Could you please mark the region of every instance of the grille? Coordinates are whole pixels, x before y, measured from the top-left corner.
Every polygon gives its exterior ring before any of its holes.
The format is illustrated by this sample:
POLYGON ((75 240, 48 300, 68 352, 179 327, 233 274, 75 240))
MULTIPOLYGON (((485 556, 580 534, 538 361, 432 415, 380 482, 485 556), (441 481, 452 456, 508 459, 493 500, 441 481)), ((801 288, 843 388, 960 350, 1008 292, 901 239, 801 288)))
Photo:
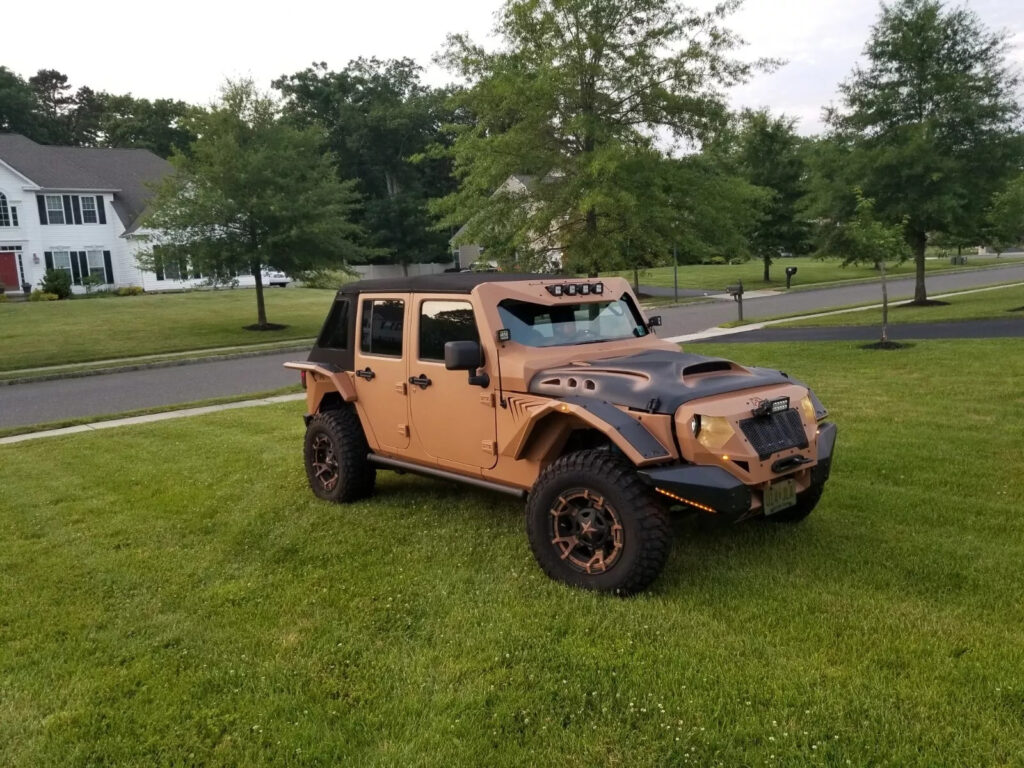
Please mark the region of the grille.
POLYGON ((791 448, 806 448, 808 443, 799 412, 793 408, 774 415, 750 418, 739 422, 739 426, 761 460, 765 460, 774 453, 791 448))

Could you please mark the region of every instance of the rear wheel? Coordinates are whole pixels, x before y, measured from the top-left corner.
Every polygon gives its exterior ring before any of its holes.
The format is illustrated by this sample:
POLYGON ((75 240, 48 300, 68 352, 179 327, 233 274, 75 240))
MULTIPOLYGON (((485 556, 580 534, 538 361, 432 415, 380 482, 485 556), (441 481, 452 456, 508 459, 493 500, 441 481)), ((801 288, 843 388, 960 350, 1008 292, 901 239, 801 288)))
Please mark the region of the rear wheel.
POLYGON ((551 578, 577 587, 626 595, 641 591, 659 575, 667 559, 671 535, 666 513, 628 461, 605 450, 584 450, 569 454, 557 460, 542 473, 526 501, 527 533, 534 555, 542 568, 551 578))
POLYGON ((376 470, 367 458, 369 448, 357 414, 351 405, 345 404, 340 408, 318 413, 311 420, 307 428, 304 447, 305 468, 311 489, 319 498, 341 503, 354 501, 372 494, 375 484, 376 470))

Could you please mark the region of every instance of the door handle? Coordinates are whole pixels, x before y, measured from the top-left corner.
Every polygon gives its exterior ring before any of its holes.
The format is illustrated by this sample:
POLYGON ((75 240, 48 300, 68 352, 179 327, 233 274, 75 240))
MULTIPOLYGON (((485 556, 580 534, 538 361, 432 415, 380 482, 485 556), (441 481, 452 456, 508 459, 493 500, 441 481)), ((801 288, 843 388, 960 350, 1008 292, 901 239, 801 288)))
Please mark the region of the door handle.
POLYGON ((376 375, 368 366, 363 370, 359 370, 355 372, 355 375, 368 381, 372 380, 376 375))
POLYGON ((425 390, 428 387, 432 385, 432 380, 425 375, 421 374, 418 376, 409 378, 409 383, 420 387, 420 388, 425 390))

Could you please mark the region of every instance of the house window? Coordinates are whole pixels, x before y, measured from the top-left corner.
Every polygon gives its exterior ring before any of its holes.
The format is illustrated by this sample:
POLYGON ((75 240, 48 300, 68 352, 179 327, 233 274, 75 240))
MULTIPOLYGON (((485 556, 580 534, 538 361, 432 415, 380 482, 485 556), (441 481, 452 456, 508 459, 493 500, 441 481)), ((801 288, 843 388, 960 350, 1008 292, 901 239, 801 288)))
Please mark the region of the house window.
POLYGON ((98 218, 96 206, 96 201, 95 197, 89 196, 82 196, 80 199, 82 219, 83 223, 90 224, 94 224, 98 222, 98 218))
POLYGON ((52 251, 53 270, 65 270, 72 276, 71 255, 69 251, 63 250, 65 251, 52 251))
POLYGON ((66 224, 63 201, 61 195, 45 195, 47 215, 47 220, 49 224, 66 224))
POLYGON ((6 196, 0 191, 0 227, 5 227, 18 226, 17 209, 13 206, 9 205, 6 196))
POLYGON ((107 278, 105 268, 103 250, 90 250, 85 253, 87 253, 87 265, 89 277, 97 276, 101 279, 103 283, 107 283, 107 278))

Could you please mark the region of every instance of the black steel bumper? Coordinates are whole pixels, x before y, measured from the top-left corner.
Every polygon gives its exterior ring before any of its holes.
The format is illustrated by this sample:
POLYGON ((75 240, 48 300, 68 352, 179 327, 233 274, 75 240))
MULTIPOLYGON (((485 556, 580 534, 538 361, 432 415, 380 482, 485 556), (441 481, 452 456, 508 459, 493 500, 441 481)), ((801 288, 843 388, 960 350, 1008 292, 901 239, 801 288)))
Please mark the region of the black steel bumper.
MULTIPOLYGON (((703 508, 723 514, 741 515, 749 511, 751 504, 751 493, 750 488, 722 467, 693 465, 674 465, 639 470, 638 474, 648 484, 670 497, 699 508, 703 508)), ((818 441, 818 462, 812 469, 812 483, 824 482, 829 476, 837 432, 835 423, 824 423, 819 426, 818 441)))

